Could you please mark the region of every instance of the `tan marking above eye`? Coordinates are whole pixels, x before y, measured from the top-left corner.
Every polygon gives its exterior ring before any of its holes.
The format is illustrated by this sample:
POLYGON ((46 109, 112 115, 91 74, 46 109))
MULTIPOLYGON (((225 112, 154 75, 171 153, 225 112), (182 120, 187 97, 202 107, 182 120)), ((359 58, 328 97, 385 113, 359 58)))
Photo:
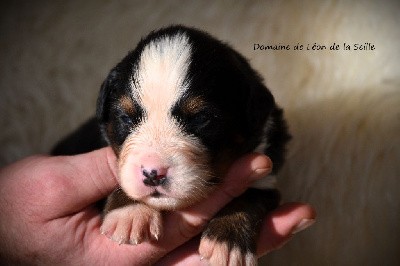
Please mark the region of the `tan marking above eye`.
POLYGON ((184 101, 182 107, 183 112, 189 114, 195 114, 202 110, 206 105, 206 102, 200 97, 190 97, 190 98, 184 101))
POLYGON ((119 101, 120 105, 124 110, 127 114, 133 115, 135 112, 136 111, 135 108, 133 101, 127 96, 122 96, 119 101))

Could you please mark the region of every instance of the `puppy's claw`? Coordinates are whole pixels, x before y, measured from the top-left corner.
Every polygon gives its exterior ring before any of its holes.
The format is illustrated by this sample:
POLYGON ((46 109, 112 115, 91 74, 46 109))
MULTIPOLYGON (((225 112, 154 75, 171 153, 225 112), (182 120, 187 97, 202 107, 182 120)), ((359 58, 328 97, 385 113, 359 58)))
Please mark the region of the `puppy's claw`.
POLYGON ((153 237, 156 241, 160 238, 162 227, 162 222, 161 215, 159 212, 141 204, 135 204, 110 211, 105 217, 101 228, 101 232, 112 240, 118 243, 119 245, 124 244, 130 244, 135 245, 139 244, 143 241, 150 241, 153 237))
POLYGON ((153 234, 153 238, 157 241, 159 240, 159 238, 158 234, 153 234))
POLYGON ((138 245, 139 243, 137 239, 130 239, 129 243, 132 245, 138 245))
POLYGON ((117 241, 119 245, 124 244, 125 243, 125 239, 122 237, 120 237, 119 241, 117 241))

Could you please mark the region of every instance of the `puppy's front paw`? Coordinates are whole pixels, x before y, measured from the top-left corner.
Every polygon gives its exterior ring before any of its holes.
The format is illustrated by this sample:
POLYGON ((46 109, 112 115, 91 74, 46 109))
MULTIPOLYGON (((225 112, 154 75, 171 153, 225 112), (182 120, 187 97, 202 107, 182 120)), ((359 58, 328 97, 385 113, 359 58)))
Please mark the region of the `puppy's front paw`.
POLYGON ((142 204, 133 204, 120 208, 114 209, 105 215, 101 229, 101 233, 105 235, 114 241, 120 244, 138 244, 144 241, 158 240, 162 233, 162 222, 161 213, 142 204))
POLYGON ((221 266, 226 265, 247 265, 245 266, 257 265, 257 258, 254 253, 244 250, 237 246, 232 246, 227 242, 222 242, 214 239, 214 240, 204 237, 203 237, 200 243, 199 252, 202 258, 207 260, 211 265, 221 266))
POLYGON ((256 239, 260 227, 257 221, 259 219, 253 219, 255 215, 240 211, 235 211, 226 207, 224 210, 211 220, 204 231, 200 242, 199 253, 205 259, 212 265, 257 265, 257 259, 255 254, 256 250, 256 239))

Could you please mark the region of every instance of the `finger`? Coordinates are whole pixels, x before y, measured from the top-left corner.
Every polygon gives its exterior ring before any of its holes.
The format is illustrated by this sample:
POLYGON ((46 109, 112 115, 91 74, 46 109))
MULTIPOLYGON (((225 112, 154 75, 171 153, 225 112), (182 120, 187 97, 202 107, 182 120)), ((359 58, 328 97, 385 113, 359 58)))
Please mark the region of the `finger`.
POLYGON ((56 162, 57 167, 53 167, 53 172, 58 172, 58 174, 54 174, 55 184, 53 189, 57 190, 53 194, 55 198, 53 198, 55 205, 59 200, 66 214, 79 211, 91 204, 109 195, 114 190, 117 185, 116 172, 116 156, 109 147, 84 154, 72 156, 68 156, 52 157, 56 162))
MULTIPOLYGON (((309 205, 298 203, 285 203, 266 217, 259 236, 257 254, 260 256, 264 255, 268 252, 281 247, 291 239, 295 233, 297 233, 309 227, 315 220, 316 215, 314 209, 309 205)), ((201 260, 198 250, 199 242, 199 238, 196 237, 169 253, 158 262, 159 265, 203 265, 205 262, 201 260)))
MULTIPOLYGON (((205 224, 224 206, 231 201, 233 197, 239 196, 252 182, 268 174, 272 168, 271 160, 267 156, 259 154, 250 154, 243 157, 234 163, 225 178, 224 181, 219 188, 203 201, 187 209, 178 212, 172 212, 165 216, 164 225, 164 235, 156 242, 146 242, 131 248, 136 250, 136 255, 139 250, 141 254, 149 254, 147 263, 151 264, 157 261, 168 253, 181 245, 201 232, 205 224)), ((189 252, 188 259, 193 259, 189 252)))
MULTIPOLYGON (((316 214, 314 209, 309 205, 298 203, 285 203, 266 217, 259 236, 257 253, 260 257, 273 250, 281 248, 285 244, 293 237, 293 235, 311 226, 315 221, 316 214)), ((197 251, 200 239, 196 238, 181 246, 163 258, 159 263, 164 264, 164 263, 182 265, 201 265, 203 264, 197 251)))
POLYGON ((257 254, 261 256, 273 250, 281 248, 285 244, 291 239, 293 235, 309 227, 315 222, 316 214, 314 209, 308 205, 300 203, 285 203, 268 215, 265 220, 260 235, 258 242, 257 254))
POLYGON ((170 265, 181 266, 189 265, 193 266, 198 265, 208 265, 207 261, 202 259, 198 252, 199 245, 200 241, 200 237, 196 237, 191 239, 191 240, 180 246, 168 254, 156 263, 155 265, 170 265))
POLYGON ((117 185, 117 159, 114 153, 110 147, 108 147, 84 154, 70 157, 71 162, 77 170, 78 175, 72 176, 77 187, 80 191, 79 195, 86 198, 90 201, 97 200, 109 195, 117 185))
POLYGON ((183 214, 184 219, 192 219, 208 220, 216 214, 217 212, 234 198, 240 195, 255 181, 268 175, 272 169, 272 162, 269 157, 262 154, 254 153, 253 154, 249 154, 237 160, 232 166, 228 172, 221 185, 203 201, 198 204, 194 207, 187 209, 183 214))
POLYGON ((263 176, 267 175, 272 170, 272 162, 267 156, 253 153, 245 156, 236 161, 232 166, 221 185, 203 201, 191 207, 181 211, 172 213, 167 218, 164 224, 168 229, 167 233, 171 235, 167 237, 170 251, 194 236, 200 233, 209 220, 221 209, 234 198, 243 193, 251 183, 263 176))

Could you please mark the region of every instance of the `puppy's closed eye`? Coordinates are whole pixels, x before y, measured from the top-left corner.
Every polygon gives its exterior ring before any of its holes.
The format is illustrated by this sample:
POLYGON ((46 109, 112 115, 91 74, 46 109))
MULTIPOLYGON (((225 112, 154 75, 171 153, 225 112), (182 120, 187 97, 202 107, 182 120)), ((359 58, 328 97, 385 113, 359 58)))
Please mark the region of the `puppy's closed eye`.
POLYGON ((128 127, 137 125, 142 120, 143 112, 139 105, 138 104, 134 102, 134 100, 127 96, 122 96, 119 101, 119 105, 114 106, 115 111, 119 120, 122 125, 124 125, 128 127))
POLYGON ((125 114, 121 114, 119 117, 119 118, 123 124, 128 126, 133 124, 133 120, 132 119, 129 115, 125 114))
POLYGON ((208 109, 204 109, 190 116, 189 115, 188 123, 192 124, 195 127, 200 131, 205 128, 209 126, 211 124, 216 120, 218 116, 217 115, 212 113, 212 111, 208 109))

